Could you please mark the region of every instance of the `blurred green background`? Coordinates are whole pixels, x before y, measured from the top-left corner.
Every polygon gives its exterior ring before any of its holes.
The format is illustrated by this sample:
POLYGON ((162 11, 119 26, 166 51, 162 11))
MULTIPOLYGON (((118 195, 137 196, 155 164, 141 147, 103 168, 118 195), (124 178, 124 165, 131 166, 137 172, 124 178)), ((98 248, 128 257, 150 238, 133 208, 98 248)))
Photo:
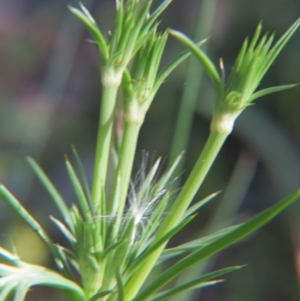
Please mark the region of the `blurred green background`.
MULTIPOLYGON (((84 163, 88 177, 92 172, 92 168, 101 89, 99 85, 99 62, 96 48, 86 41, 89 37, 77 20, 67 11, 67 5, 79 6, 77 0, 0 0, 0 182, 6 185, 43 225, 48 228, 58 243, 65 243, 50 223, 48 214, 58 215, 46 194, 34 178, 25 160, 26 154, 34 157, 46 171, 67 201, 71 203, 74 199, 64 166, 64 154, 71 153, 71 144, 75 145, 84 163)), ((240 222, 300 187, 300 87, 263 98, 239 117, 233 134, 226 143, 198 197, 220 190, 225 191, 203 211, 188 231, 178 238, 178 243, 232 222, 240 222), (216 211, 222 199, 223 207, 216 211)), ((217 301, 293 301, 300 300, 300 202, 251 237, 225 251, 209 264, 213 268, 248 263, 247 267, 226 277, 226 283, 193 294, 193 300, 217 301)), ((300 15, 300 2, 296 0, 209 0, 212 12, 205 11, 202 21, 207 25, 212 24, 209 33, 200 38, 210 37, 207 43, 207 51, 216 64, 221 56, 228 74, 244 38, 252 34, 261 19, 265 31, 275 31, 278 38, 300 15)), ((174 72, 160 90, 145 121, 139 142, 136 169, 142 156, 142 150, 148 151, 152 159, 161 156, 168 162, 177 117, 189 67, 188 60, 174 72)), ((184 168, 178 181, 184 180, 191 169, 207 137, 213 93, 210 83, 204 75, 203 81, 192 75, 197 84, 195 110, 185 123, 191 122, 191 130, 185 155, 184 168)), ((15 245, 23 258, 36 263, 45 263, 48 259, 43 246, 33 234, 11 214, 4 204, 0 203, 0 243, 9 248, 15 245)), ((261 87, 300 82, 300 33, 299 29, 280 55, 262 83, 261 87)), ((199 14, 204 11, 204 0, 174 0, 163 15, 162 30, 168 27, 182 31, 191 37, 195 37, 199 14)), ((87 0, 82 1, 91 11, 104 33, 108 36, 114 18, 115 0, 87 0)), ((171 37, 162 63, 166 63, 183 50, 182 46, 171 37)), ((45 291, 39 289, 28 296, 28 300, 38 300, 45 291)), ((48 300, 63 300, 61 296, 47 290, 48 300)), ((183 107, 186 111, 193 110, 188 101, 183 107)), ((155 6, 161 1, 153 1, 155 6)))

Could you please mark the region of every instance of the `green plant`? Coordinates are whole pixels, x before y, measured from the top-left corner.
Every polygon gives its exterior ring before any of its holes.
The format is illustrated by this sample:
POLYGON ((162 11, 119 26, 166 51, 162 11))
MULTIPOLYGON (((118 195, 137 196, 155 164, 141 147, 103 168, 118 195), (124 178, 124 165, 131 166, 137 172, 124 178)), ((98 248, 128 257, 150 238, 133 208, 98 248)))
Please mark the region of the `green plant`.
POLYGON ((0 301, 14 293, 14 300, 23 300, 29 288, 34 285, 46 285, 64 290, 67 300, 125 300, 164 300, 182 292, 219 283, 218 277, 242 267, 235 266, 204 274, 198 278, 175 287, 167 286, 173 279, 198 263, 221 251, 259 228, 300 197, 300 191, 297 191, 263 212, 239 225, 231 226, 209 235, 172 248, 166 247, 169 240, 195 217, 197 211, 215 197, 215 193, 190 206, 195 196, 211 167, 225 140, 231 132, 236 119, 243 110, 259 97, 295 86, 293 84, 255 91, 261 80, 281 50, 300 24, 299 18, 272 47, 273 37, 266 35, 261 38, 261 26, 259 26, 250 42, 245 41, 227 81, 222 62, 220 73, 200 47, 203 42, 197 44, 181 33, 170 30, 162 34, 158 32, 158 17, 172 0, 164 0, 154 12, 150 13, 152 1, 122 0, 116 2, 117 11, 113 31, 109 38, 105 39, 93 18, 82 4, 81 10, 70 7, 71 12, 83 23, 92 36, 100 54, 102 94, 93 179, 90 190, 79 156, 73 146, 73 152, 77 173, 66 156, 66 168, 78 202, 69 208, 47 176, 32 158, 27 158, 30 166, 48 192, 61 214, 63 222, 54 217, 50 218, 66 237, 69 247, 63 247, 54 243, 41 226, 9 191, 4 186, 0 186, 0 196, 37 234, 49 249, 57 266, 57 271, 23 262, 17 255, 1 248, 0 281, 0 301), (158 178, 159 159, 146 174, 143 167, 137 185, 130 181, 138 136, 146 114, 157 91, 174 68, 192 53, 195 55, 214 84, 216 95, 215 105, 208 139, 191 174, 174 200, 169 183, 180 160, 180 155, 166 172, 158 178), (168 33, 184 44, 188 49, 158 72, 168 33), (113 128, 115 116, 117 92, 122 85, 123 93, 123 133, 119 144, 113 141, 113 128), (106 193, 105 189, 109 156, 113 151, 115 163, 112 192, 106 193), (148 276, 156 267, 170 259, 178 259, 177 262, 154 279, 148 276), (75 281, 80 275, 80 283, 75 281))

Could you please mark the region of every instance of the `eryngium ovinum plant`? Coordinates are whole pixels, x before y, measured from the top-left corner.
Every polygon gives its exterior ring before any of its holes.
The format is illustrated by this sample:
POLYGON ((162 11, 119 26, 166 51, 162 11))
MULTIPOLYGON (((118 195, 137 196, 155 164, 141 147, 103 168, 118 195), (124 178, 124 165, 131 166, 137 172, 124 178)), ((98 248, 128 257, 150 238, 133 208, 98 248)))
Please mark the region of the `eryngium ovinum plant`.
POLYGON ((274 87, 257 91, 257 87, 274 60, 300 24, 299 18, 274 45, 272 35, 261 36, 260 24, 251 39, 244 42, 228 78, 225 79, 222 62, 219 71, 200 48, 201 43, 195 43, 183 34, 175 31, 159 33, 157 19, 172 0, 164 0, 151 14, 150 9, 152 1, 117 0, 114 26, 109 38, 105 39, 90 13, 81 5, 81 10, 70 6, 70 11, 81 21, 93 37, 93 44, 99 49, 102 92, 99 125, 92 182, 90 188, 83 171, 82 164, 74 147, 73 152, 77 173, 66 156, 66 168, 78 202, 69 208, 44 172, 32 158, 28 158, 29 164, 49 194, 61 214, 61 218, 49 217, 66 238, 66 246, 55 244, 42 227, 3 185, 0 189, 0 196, 37 234, 48 248, 57 266, 57 271, 22 261, 15 250, 11 252, 0 248, 0 301, 13 297, 17 301, 24 300, 29 287, 39 285, 49 286, 65 291, 66 300, 78 301, 115 300, 123 301, 160 300, 171 299, 175 295, 185 291, 216 284, 224 274, 237 270, 242 266, 229 267, 207 273, 194 280, 173 287, 168 284, 175 278, 195 265, 226 248, 259 228, 300 197, 299 190, 247 221, 221 230, 208 236, 173 247, 167 247, 168 241, 194 218, 197 211, 214 197, 215 193, 191 205, 194 198, 225 140, 230 133, 239 114, 256 99, 267 94, 294 87, 290 85, 274 87), (169 170, 158 179, 159 159, 147 174, 140 172, 138 185, 132 184, 131 174, 139 131, 155 94, 172 70, 193 52, 213 82, 216 96, 209 137, 190 175, 176 197, 168 188, 180 156, 169 170), (175 37, 189 49, 158 72, 168 33, 175 37), (117 143, 112 140, 115 116, 117 91, 123 89, 123 131, 121 140, 117 143), (106 192, 108 161, 112 153, 115 163, 112 190, 106 192), (171 258, 175 263, 163 270, 153 279, 150 271, 171 258))

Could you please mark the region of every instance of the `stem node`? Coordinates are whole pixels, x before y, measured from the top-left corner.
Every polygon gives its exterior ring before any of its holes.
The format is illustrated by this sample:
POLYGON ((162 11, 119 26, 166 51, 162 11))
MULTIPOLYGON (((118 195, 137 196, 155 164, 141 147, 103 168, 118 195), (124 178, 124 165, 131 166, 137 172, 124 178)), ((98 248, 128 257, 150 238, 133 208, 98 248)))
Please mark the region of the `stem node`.
POLYGON ((232 131, 234 124, 235 121, 237 117, 237 114, 233 113, 224 113, 226 114, 217 115, 212 119, 211 126, 211 130, 212 130, 220 134, 227 134, 229 135, 232 131))

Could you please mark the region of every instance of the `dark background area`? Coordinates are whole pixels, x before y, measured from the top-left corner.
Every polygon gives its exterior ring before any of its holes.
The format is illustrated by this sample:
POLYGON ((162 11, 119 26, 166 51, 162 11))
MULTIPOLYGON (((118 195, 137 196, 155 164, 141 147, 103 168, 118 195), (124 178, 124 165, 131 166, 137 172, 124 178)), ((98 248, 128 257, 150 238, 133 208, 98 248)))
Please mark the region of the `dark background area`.
MULTIPOLYGON (((28 154, 36 159, 46 171, 66 200, 71 203, 74 197, 65 171, 63 154, 71 154, 71 144, 75 145, 85 165, 87 174, 91 176, 101 89, 99 82, 99 62, 96 48, 86 41, 90 37, 78 21, 68 12, 67 5, 79 6, 77 1, 57 0, 0 0, 0 182, 6 185, 45 227, 56 236, 56 232, 48 218, 49 214, 58 215, 47 195, 36 181, 25 159, 28 154)), ((300 87, 260 99, 239 118, 233 133, 224 146, 199 194, 199 198, 218 190, 226 190, 234 169, 241 166, 242 174, 249 178, 247 187, 236 198, 240 202, 233 221, 238 222, 260 211, 300 187, 300 87)), ((247 267, 227 276, 224 284, 202 290, 200 297, 195 294, 192 300, 219 301, 293 301, 300 300, 299 284, 300 270, 300 202, 297 203, 254 235, 224 252, 210 264, 215 268, 248 263, 247 267)), ((207 51, 216 64, 221 56, 228 74, 244 38, 252 35, 258 23, 262 20, 264 31, 276 32, 278 38, 300 15, 300 1, 293 0, 218 0, 216 6, 207 51)), ((142 130, 138 147, 137 158, 141 158, 142 149, 148 151, 153 159, 160 156, 168 160, 178 109, 185 83, 188 62, 180 65, 161 88, 149 112, 142 130)), ((47 262, 47 254, 44 247, 32 233, 1 202, 0 207, 0 243, 9 248, 14 244, 23 258, 29 261, 41 264, 47 262)), ((209 126, 209 112, 213 98, 210 82, 204 77, 200 87, 187 150, 184 171, 180 178, 184 180, 193 166, 207 137, 209 126)), ((263 81, 261 87, 300 82, 300 31, 298 30, 281 53, 263 81)), ((202 0, 174 0, 162 17, 161 30, 168 27, 179 30, 193 38, 202 0)), ((88 7, 104 33, 111 29, 115 9, 113 0, 81 1, 88 7)), ((178 241, 200 236, 208 226, 223 196, 205 208, 190 228, 178 241)), ((184 48, 170 36, 164 57, 163 64, 175 57, 184 48)), ((38 293, 43 291, 38 288, 36 295, 29 296, 27 300, 38 300, 38 293)), ((50 300, 58 300, 50 291, 46 290, 50 300)), ((238 190, 242 184, 238 181, 232 184, 238 190)), ((154 0, 154 7, 160 2, 154 0)))

